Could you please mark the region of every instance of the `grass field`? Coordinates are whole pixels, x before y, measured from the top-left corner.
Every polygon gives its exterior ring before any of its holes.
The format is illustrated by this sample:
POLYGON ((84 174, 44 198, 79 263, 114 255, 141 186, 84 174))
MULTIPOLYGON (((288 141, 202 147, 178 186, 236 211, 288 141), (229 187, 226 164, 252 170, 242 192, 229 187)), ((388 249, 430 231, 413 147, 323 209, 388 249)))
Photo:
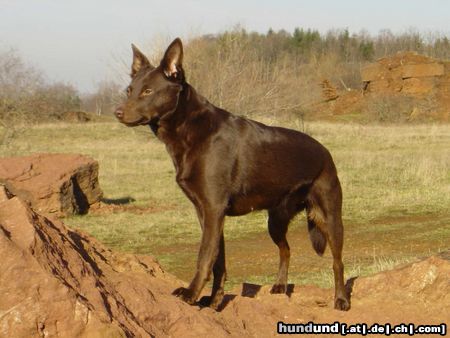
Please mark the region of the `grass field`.
MULTIPOLYGON (((344 223, 345 229, 344 262, 346 266, 346 277, 368 274, 439 252, 450 249, 450 125, 367 126, 350 124, 306 123, 305 131, 328 147, 335 159, 344 192, 344 223)), ((41 152, 81 153, 91 156, 100 162, 100 183, 108 203, 132 200, 113 210, 66 218, 64 223, 88 232, 113 249, 156 256, 165 269, 186 280, 190 279, 194 270, 200 236, 200 229, 192 206, 175 183, 173 165, 163 145, 144 127, 131 129, 114 122, 80 124, 51 124, 17 127, 13 130, 0 129, 0 156, 13 156, 41 152)), ((273 283, 278 265, 278 251, 266 232, 266 212, 256 212, 247 216, 227 219, 225 229, 229 287, 244 281, 256 283, 273 283)), ((299 215, 291 224, 288 237, 292 250, 290 283, 314 283, 324 286, 332 286, 331 258, 328 251, 322 259, 315 255, 309 242, 304 215, 299 215)), ((267 120, 262 122, 300 129, 299 121, 277 122, 267 120)))

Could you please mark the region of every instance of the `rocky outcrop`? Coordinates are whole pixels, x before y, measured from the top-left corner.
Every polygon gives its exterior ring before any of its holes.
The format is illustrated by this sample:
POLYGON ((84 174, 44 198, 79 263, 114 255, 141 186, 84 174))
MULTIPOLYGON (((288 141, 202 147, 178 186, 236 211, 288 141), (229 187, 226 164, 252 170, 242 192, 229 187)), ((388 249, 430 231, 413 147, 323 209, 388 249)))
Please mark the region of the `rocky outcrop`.
POLYGON ((415 95, 417 96, 430 94, 431 92, 439 90, 442 82, 446 80, 446 67, 449 67, 448 62, 437 60, 411 52, 398 53, 394 56, 380 59, 376 62, 365 66, 361 71, 361 76, 366 92, 381 93, 391 93, 400 92, 409 95, 415 95))
POLYGON ((98 162, 88 156, 67 154, 35 154, 30 156, 20 157, 0 158, 0 182, 6 185, 10 191, 31 205, 33 209, 41 213, 57 215, 58 216, 70 214, 85 214, 91 205, 99 202, 102 195, 98 180, 98 162))
POLYGON ((315 107, 319 112, 336 115, 352 114, 356 116, 361 113, 373 118, 395 122, 402 121, 427 120, 450 121, 450 61, 435 59, 412 52, 400 52, 392 56, 382 58, 361 68, 361 89, 333 91, 333 84, 326 80, 321 83, 324 100, 315 107))
MULTIPOLYGON (((189 323, 196 323, 199 327, 190 329, 190 336, 206 334, 209 319, 172 296, 171 292, 177 283, 174 278, 164 273, 157 262, 149 257, 114 253, 107 249, 90 236, 69 229, 60 222, 48 219, 36 213, 17 197, 13 197, 0 203, 0 255, 2 261, 0 271, 0 336, 31 337, 81 337, 85 336, 106 337, 137 337, 162 336, 166 333, 180 333, 189 327, 189 323)), ((225 334, 223 328, 218 334, 225 334)))
POLYGON ((290 296, 269 294, 270 286, 245 285, 241 288, 227 293, 221 312, 186 304, 171 295, 172 289, 185 284, 163 270, 152 257, 113 252, 86 234, 66 227, 62 222, 48 219, 33 210, 24 202, 2 188, 0 192, 0 305, 0 337, 199 337, 208 336, 265 337, 276 336, 277 323, 307 323, 311 321, 318 323, 383 323, 447 324, 450 311, 450 255, 446 253, 394 270, 381 273, 371 277, 353 279, 348 282, 349 290, 353 287, 351 311, 346 312, 333 310, 333 291, 312 286, 292 286, 290 296))

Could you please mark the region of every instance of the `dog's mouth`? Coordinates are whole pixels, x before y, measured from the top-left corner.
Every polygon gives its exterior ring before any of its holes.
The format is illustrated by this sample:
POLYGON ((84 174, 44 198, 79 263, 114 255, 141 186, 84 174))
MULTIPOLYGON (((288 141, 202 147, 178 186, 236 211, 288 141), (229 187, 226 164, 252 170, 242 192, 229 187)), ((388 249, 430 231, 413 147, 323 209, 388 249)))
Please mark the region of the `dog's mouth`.
POLYGON ((119 121, 129 127, 133 127, 143 125, 148 125, 150 123, 150 119, 146 118, 147 117, 143 117, 135 121, 131 122, 127 122, 122 120, 119 121))

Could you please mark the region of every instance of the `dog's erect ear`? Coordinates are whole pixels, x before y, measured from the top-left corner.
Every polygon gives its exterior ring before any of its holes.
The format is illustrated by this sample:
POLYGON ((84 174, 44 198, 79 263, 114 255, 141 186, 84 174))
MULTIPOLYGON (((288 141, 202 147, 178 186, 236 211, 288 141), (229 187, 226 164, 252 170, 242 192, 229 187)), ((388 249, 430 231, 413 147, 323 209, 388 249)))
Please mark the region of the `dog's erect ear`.
POLYGON ((152 69, 154 68, 150 63, 146 56, 133 44, 132 43, 133 57, 133 61, 131 69, 131 78, 135 77, 137 73, 141 68, 148 67, 152 69))
POLYGON ((162 69, 167 77, 177 79, 181 79, 182 75, 183 46, 181 40, 177 37, 169 46, 167 49, 161 62, 162 69))

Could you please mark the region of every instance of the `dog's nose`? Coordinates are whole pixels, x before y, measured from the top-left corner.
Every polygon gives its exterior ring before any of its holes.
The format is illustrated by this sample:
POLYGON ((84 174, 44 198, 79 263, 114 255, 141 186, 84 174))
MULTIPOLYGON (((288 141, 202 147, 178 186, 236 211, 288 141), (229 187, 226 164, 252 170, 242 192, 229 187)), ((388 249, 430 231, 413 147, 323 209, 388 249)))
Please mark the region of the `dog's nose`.
POLYGON ((120 109, 118 109, 115 111, 115 115, 118 119, 122 119, 124 115, 124 114, 123 110, 119 108, 120 109))

